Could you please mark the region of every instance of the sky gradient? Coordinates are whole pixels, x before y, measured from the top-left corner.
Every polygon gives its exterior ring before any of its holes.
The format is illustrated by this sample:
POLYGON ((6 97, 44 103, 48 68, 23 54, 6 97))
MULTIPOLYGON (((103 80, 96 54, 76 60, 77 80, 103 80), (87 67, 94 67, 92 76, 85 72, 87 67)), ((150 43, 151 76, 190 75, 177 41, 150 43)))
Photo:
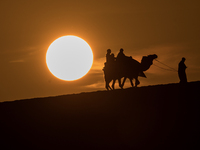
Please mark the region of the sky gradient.
MULTIPOLYGON (((186 59, 187 72, 188 81, 196 81, 200 79, 200 27, 200 8, 200 1, 196 0, 151 0, 153 1, 145 0, 141 1, 137 0, 125 0, 121 1, 117 0, 103 0, 99 1, 87 0, 75 0, 71 1, 65 0, 28 0, 17 0, 0 1, 0 12, 1 26, 0 31, 1 35, 0 66, 1 70, 0 81, 0 102, 13 100, 69 94, 85 92, 90 91, 105 90, 103 74, 102 69, 104 65, 106 51, 109 47, 116 56, 120 49, 123 48, 126 55, 140 61, 144 55, 154 54, 158 54, 158 60, 178 70, 178 64, 184 56, 186 59), (46 52, 50 44, 56 39, 65 35, 74 35, 82 38, 91 46, 94 56, 94 63, 89 73, 84 77, 79 80, 71 82, 65 82, 54 77, 49 71, 46 65, 45 58, 46 52)), ((150 69, 145 72, 147 78, 139 78, 142 86, 171 83, 178 83, 179 81, 177 72, 172 72, 164 70, 152 65, 150 69)), ((130 87, 130 83, 126 82, 126 87, 130 87)), ((156 65, 163 66, 154 61, 156 65)))

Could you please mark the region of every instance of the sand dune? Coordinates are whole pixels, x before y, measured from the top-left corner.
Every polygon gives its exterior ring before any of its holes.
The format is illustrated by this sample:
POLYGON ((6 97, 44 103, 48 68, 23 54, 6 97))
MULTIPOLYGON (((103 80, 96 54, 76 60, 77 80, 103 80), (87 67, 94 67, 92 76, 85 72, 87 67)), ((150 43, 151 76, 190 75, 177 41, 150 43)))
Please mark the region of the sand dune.
POLYGON ((95 149, 93 150, 102 149, 153 149, 193 149, 193 147, 199 147, 198 141, 199 133, 199 95, 200 81, 195 82, 191 82, 186 86, 181 86, 177 84, 160 85, 135 88, 130 88, 122 90, 106 91, 101 91, 59 96, 55 97, 39 98, 0 103, 1 147, 5 146, 9 149, 19 148, 24 149, 95 149))

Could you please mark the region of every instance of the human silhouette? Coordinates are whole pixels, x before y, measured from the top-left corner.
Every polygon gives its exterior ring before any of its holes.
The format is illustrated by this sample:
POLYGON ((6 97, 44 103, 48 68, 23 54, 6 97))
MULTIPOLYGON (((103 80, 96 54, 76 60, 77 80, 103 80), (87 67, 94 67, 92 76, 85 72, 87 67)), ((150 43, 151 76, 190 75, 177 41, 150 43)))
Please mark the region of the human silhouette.
POLYGON ((119 62, 124 62, 124 60, 125 60, 127 56, 126 57, 123 51, 124 51, 121 47, 120 51, 117 56, 116 61, 119 62))
POLYGON ((118 54, 116 58, 117 66, 117 67, 122 69, 119 69, 123 72, 125 69, 126 71, 126 68, 130 62, 132 58, 131 56, 129 57, 124 54, 124 50, 121 48, 119 53, 118 54))
POLYGON ((105 66, 109 67, 110 68, 114 66, 115 61, 115 57, 113 53, 112 54, 110 49, 108 49, 107 52, 106 57, 106 61, 105 66))
POLYGON ((107 50, 106 59, 106 63, 110 63, 111 60, 112 62, 111 49, 109 49, 107 50))
POLYGON ((186 67, 185 63, 184 63, 186 59, 183 57, 178 66, 178 74, 180 81, 181 84, 183 84, 187 83, 187 79, 185 70, 186 70, 187 67, 186 67))
MULTIPOLYGON (((105 81, 108 77, 109 79, 111 75, 112 77, 112 72, 116 71, 115 70, 115 65, 116 67, 115 63, 116 59, 113 53, 112 54, 110 49, 108 49, 106 55, 106 62, 104 64, 104 68, 103 69, 105 76, 104 75, 105 81)), ((110 84, 106 85, 107 90, 108 89, 113 89, 108 85, 110 84)))
POLYGON ((113 64, 114 64, 116 59, 113 53, 110 55, 110 63, 113 64))

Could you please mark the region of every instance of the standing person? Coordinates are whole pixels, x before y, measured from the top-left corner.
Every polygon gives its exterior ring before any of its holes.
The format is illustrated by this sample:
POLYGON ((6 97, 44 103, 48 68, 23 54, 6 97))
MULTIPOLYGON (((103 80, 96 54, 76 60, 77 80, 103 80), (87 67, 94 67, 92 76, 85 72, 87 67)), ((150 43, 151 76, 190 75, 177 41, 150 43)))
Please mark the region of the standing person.
POLYGON ((185 63, 184 63, 186 59, 183 57, 178 66, 178 74, 180 81, 181 84, 183 84, 187 83, 187 79, 185 70, 186 70, 187 67, 186 67, 185 63))

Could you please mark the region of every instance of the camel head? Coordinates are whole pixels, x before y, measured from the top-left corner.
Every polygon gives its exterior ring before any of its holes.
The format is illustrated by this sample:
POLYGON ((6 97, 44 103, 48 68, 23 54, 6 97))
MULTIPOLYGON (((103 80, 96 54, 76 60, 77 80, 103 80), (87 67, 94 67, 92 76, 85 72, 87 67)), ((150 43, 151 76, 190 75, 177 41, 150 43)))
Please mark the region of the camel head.
POLYGON ((147 55, 150 57, 152 57, 152 59, 155 59, 159 57, 155 54, 152 55, 147 55))
POLYGON ((153 63, 153 60, 159 57, 155 54, 151 55, 145 56, 144 55, 141 61, 141 67, 142 71, 144 71, 148 70, 153 63))

